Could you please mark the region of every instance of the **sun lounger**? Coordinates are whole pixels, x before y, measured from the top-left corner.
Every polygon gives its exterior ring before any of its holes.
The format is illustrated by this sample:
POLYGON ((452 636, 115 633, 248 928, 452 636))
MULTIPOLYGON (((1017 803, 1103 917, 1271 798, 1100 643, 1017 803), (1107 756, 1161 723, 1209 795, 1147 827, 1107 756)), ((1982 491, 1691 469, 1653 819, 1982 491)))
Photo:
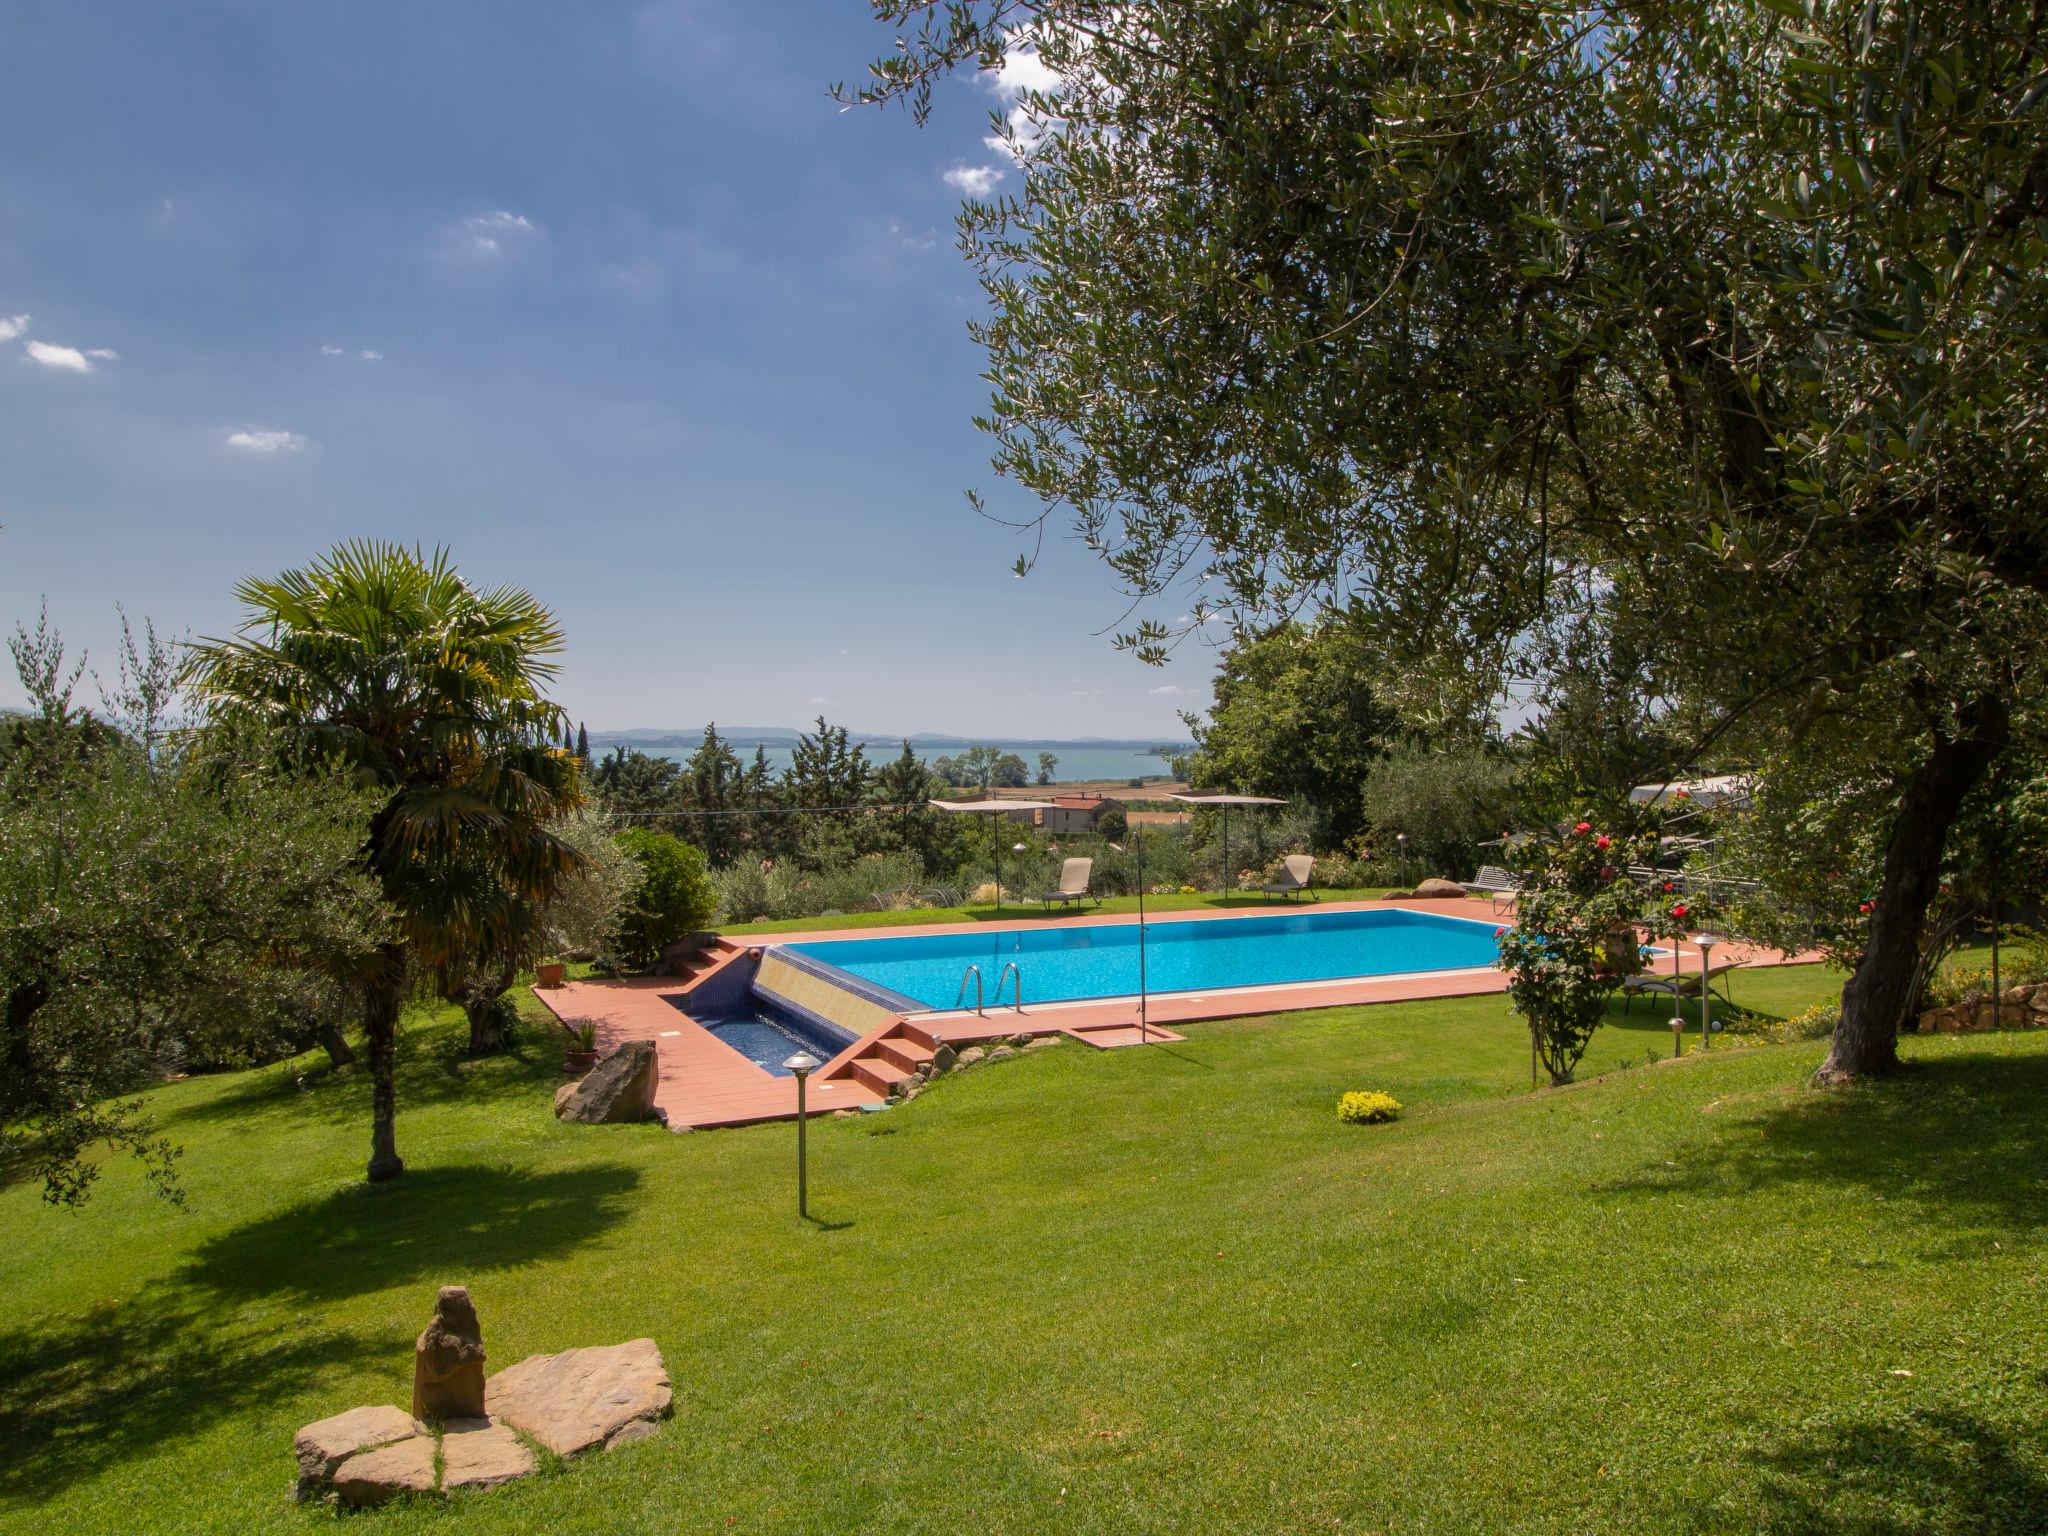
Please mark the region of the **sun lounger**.
MULTIPOLYGON (((1678 977, 1645 973, 1625 978, 1622 983, 1625 1014, 1634 997, 1639 995, 1668 997, 1674 1000, 1696 998, 1700 992, 1702 978, 1698 969, 1682 970, 1678 977)), ((1711 965, 1704 980, 1709 984, 1740 966, 1741 962, 1732 960, 1711 965)))
POLYGON ((1270 900, 1273 895, 1286 895, 1290 900, 1296 895, 1307 893, 1314 899, 1311 887, 1315 859, 1306 853, 1286 856, 1284 862, 1285 875, 1281 879, 1260 885, 1258 889, 1270 900))
POLYGON ((1499 913, 1512 903, 1518 893, 1519 883, 1516 877, 1499 866, 1481 866, 1472 882, 1459 882, 1468 894, 1476 896, 1491 896, 1493 912, 1499 913))
POLYGON ((1048 911, 1054 901, 1064 904, 1084 900, 1100 901, 1092 894, 1092 857, 1073 857, 1063 862, 1058 889, 1042 894, 1041 900, 1048 911))

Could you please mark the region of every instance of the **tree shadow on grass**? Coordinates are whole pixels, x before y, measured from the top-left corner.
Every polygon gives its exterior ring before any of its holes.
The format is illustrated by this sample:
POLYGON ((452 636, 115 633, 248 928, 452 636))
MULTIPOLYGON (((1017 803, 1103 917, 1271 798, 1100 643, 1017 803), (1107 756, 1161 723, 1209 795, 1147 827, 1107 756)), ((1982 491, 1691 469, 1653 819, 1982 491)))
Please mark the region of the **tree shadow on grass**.
POLYGON ((99 1306, 82 1317, 0 1334, 0 1507, 17 1500, 39 1502, 56 1489, 208 1428, 215 1420, 290 1398, 321 1372, 362 1362, 381 1345, 357 1333, 301 1327, 285 1332, 220 1322, 217 1307, 170 1287, 154 1286, 124 1304, 99 1306))
POLYGON ((178 1284, 227 1297, 340 1298, 414 1281, 457 1283, 478 1273, 566 1253, 626 1219, 640 1175, 628 1166, 603 1165, 538 1173, 516 1168, 464 1166, 419 1170, 390 1184, 354 1186, 228 1231, 201 1244, 176 1278, 178 1284))
POLYGON ((1764 1511, 1760 1529, 1789 1536, 1918 1536, 1922 1533, 2048 1532, 2048 1487, 2039 1453, 2028 1455, 2029 1435, 1965 1412, 1913 1410, 1893 1419, 1821 1426, 1801 1432, 1760 1455, 1764 1511))
MULTIPOLYGON (((404 1040, 395 1076, 401 1138, 406 1112, 458 1101, 474 1105, 517 1099, 545 1103, 539 1095, 560 1081, 555 1070, 560 1058, 541 1042, 522 1041, 495 1055, 471 1060, 446 1029, 422 1030, 404 1040)), ((273 1114, 329 1124, 361 1123, 368 1132, 371 1080, 362 1065, 337 1069, 324 1059, 300 1058, 248 1071, 236 1082, 202 1101, 159 1113, 157 1122, 166 1128, 273 1114)))
POLYGON ((1914 1063, 1899 1076, 1832 1091, 1806 1090, 1779 1106, 1754 1114, 1732 1107, 1730 1133, 1674 1166, 1651 1166, 1595 1186, 1596 1193, 1620 1196, 1677 1193, 1742 1198, 1759 1189, 1795 1184, 1848 1186, 1952 1220, 1966 1218, 2027 1228, 2048 1223, 2048 1056, 1965 1055, 1914 1063))

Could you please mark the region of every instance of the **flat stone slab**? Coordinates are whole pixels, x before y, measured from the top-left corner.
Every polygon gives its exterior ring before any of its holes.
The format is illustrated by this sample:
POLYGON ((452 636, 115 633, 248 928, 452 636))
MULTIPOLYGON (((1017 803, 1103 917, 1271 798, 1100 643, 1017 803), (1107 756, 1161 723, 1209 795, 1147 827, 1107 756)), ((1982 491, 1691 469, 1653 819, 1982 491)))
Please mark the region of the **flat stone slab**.
POLYGON ((396 1442, 348 1457, 333 1474, 333 1486, 341 1503, 354 1507, 376 1506, 405 1493, 431 1493, 436 1489, 435 1442, 431 1433, 417 1433, 396 1442))
POLYGON ((646 1430, 622 1437, 628 1426, 667 1417, 672 1401, 671 1383, 659 1350, 652 1339, 642 1338, 618 1345, 567 1350, 557 1354, 532 1356, 488 1379, 485 1403, 492 1417, 514 1427, 559 1456, 568 1457, 591 1448, 644 1437, 646 1430))
POLYGON ((350 1457, 421 1434, 424 1427, 402 1410, 389 1406, 362 1406, 304 1426, 294 1437, 294 1452, 299 1472, 299 1493, 302 1498, 328 1483, 339 1466, 350 1457))
POLYGON ((539 1463, 529 1448, 514 1430, 490 1417, 446 1421, 441 1445, 443 1464, 443 1490, 494 1487, 537 1472, 539 1463))

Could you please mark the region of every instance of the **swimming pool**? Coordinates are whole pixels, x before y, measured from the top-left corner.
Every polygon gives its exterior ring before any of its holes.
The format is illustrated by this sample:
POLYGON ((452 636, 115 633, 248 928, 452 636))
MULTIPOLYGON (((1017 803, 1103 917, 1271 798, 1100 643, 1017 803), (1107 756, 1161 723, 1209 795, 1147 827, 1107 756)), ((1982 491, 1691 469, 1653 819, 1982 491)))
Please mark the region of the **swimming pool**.
MULTIPOLYGON (((1259 917, 1147 922, 1145 955, 1146 989, 1156 994, 1492 966, 1497 956, 1494 923, 1398 909, 1333 912, 1300 911, 1259 917)), ((907 1008, 952 1009, 967 965, 977 965, 990 1004, 1006 964, 1019 966, 1026 1004, 1133 995, 1138 991, 1138 930, 1135 923, 805 942, 787 947, 900 997, 907 1008)))
MULTIPOLYGON (((756 995, 729 1010, 693 1020, 703 1029, 774 1076, 791 1076, 783 1062, 801 1051, 814 1055, 821 1062, 828 1061, 854 1042, 854 1036, 826 1028, 756 995)), ((685 1012, 682 999, 668 998, 672 1005, 685 1012)))

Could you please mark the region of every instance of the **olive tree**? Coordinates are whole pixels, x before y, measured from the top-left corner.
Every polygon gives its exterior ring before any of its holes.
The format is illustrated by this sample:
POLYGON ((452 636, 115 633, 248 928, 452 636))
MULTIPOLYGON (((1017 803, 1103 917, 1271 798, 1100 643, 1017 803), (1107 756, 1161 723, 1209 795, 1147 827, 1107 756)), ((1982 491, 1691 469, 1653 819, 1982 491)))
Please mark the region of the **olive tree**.
MULTIPOLYGON (((1834 757, 1886 727, 1897 745, 1860 766, 1892 788, 1868 928, 1822 1080, 1890 1070, 1946 842, 1960 805, 2017 735, 2038 735, 2048 580, 2048 356, 2048 84, 2039 75, 2047 21, 2030 0, 1678 0, 1665 4, 1398 0, 1342 8, 1304 0, 871 0, 901 36, 859 97, 928 106, 936 79, 1031 45, 1053 87, 1026 93, 1000 127, 1021 168, 1021 191, 965 206, 961 240, 983 283, 995 466, 1072 524, 1141 601, 1186 582, 1242 616, 1326 606, 1365 614, 1421 672, 1536 676, 1589 645, 1618 643, 1645 699, 1694 721, 1690 754, 1797 743, 1834 757)), ((1142 616, 1123 640, 1157 658, 1179 631, 1142 616)))

